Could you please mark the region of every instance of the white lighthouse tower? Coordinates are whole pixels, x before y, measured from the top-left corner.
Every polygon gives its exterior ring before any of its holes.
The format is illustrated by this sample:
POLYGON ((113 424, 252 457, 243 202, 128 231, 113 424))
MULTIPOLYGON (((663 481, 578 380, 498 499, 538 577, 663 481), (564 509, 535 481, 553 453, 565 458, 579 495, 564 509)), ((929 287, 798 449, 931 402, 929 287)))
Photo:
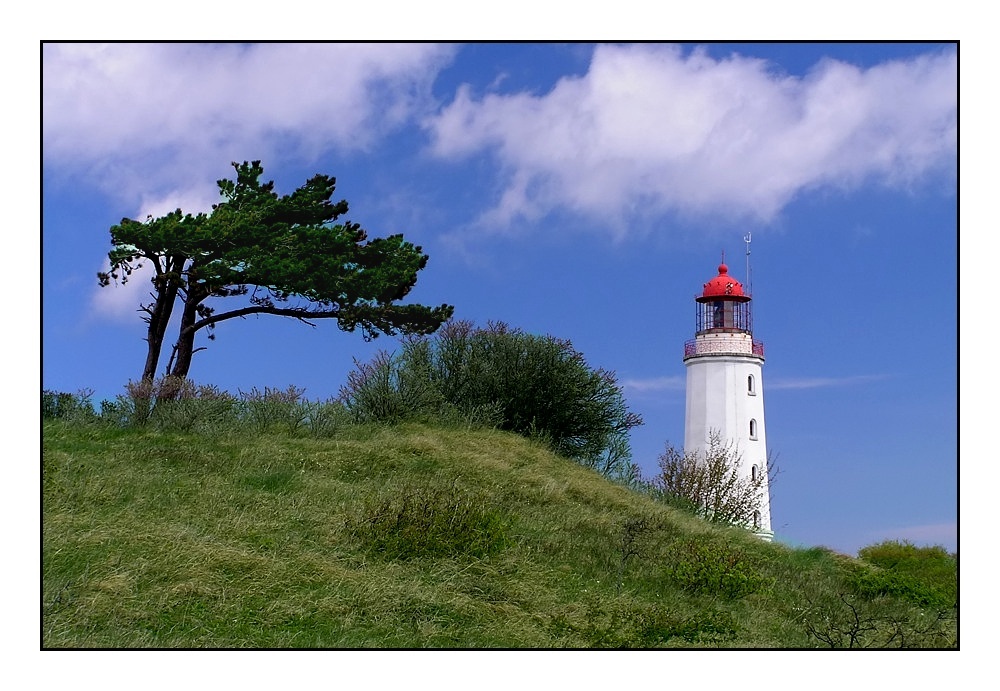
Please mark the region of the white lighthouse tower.
POLYGON ((696 298, 696 336, 685 344, 684 359, 686 370, 685 452, 703 453, 708 449, 710 435, 715 434, 739 456, 739 477, 748 479, 762 476, 764 483, 762 496, 749 528, 766 540, 772 540, 767 481, 767 460, 762 373, 764 358, 763 344, 753 340, 751 298, 740 282, 730 275, 726 263, 718 266, 718 275, 704 284, 702 294, 696 298))

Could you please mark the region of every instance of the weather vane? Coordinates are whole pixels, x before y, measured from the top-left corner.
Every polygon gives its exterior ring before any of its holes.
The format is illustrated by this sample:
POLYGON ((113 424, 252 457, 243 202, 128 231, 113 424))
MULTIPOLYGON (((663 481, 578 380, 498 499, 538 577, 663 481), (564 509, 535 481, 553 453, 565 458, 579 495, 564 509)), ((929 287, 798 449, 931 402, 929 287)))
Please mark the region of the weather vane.
POLYGON ((747 291, 749 295, 752 295, 752 285, 750 273, 750 258, 751 250, 750 252, 751 234, 747 233, 744 237, 744 241, 746 244, 746 265, 747 287, 747 291))

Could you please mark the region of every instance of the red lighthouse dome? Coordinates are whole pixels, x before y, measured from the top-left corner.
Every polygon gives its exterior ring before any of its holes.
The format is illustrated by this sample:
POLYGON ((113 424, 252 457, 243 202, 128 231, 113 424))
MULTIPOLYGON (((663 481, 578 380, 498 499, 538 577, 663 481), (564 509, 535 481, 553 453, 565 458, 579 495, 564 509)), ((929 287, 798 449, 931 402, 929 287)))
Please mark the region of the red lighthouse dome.
POLYGON ((728 266, 723 263, 718 266, 718 275, 705 283, 702 298, 736 298, 749 299, 749 296, 744 295, 742 284, 736 279, 728 274, 728 266))
POLYGON ((728 273, 728 268, 724 262, 718 266, 718 275, 703 285, 703 293, 695 297, 697 308, 697 334, 728 332, 744 332, 748 334, 752 332, 751 297, 744 290, 742 283, 728 273))

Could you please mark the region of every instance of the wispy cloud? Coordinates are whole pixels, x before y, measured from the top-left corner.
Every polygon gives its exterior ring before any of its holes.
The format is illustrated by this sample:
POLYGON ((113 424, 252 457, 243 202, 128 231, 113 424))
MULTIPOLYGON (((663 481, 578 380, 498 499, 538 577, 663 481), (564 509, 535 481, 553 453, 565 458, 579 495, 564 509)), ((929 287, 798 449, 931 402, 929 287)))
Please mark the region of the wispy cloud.
MULTIPOLYGON (((853 386, 886 379, 889 375, 856 375, 845 377, 815 377, 766 379, 765 384, 766 390, 809 389, 853 386)), ((684 390, 686 386, 686 376, 680 376, 664 376, 658 377, 625 379, 621 381, 621 386, 626 391, 639 394, 652 392, 684 390)))
MULTIPOLYGON (((150 266, 146 265, 132 273, 125 284, 115 281, 104 287, 96 287, 92 289, 89 312, 83 316, 87 319, 108 320, 126 323, 135 322, 140 304, 152 302, 153 298, 149 295, 152 290, 150 280, 154 274, 150 266)), ((110 263, 105 258, 104 267, 100 270, 108 272, 110 263)))
POLYGON ((803 190, 821 187, 850 188, 872 179, 887 185, 908 185, 937 169, 952 170, 957 152, 957 57, 953 49, 908 61, 889 62, 866 69, 832 60, 821 61, 803 78, 779 74, 765 61, 735 55, 718 61, 697 50, 685 56, 680 48, 646 45, 596 47, 587 75, 562 78, 549 93, 488 94, 478 97, 464 87, 440 114, 426 123, 432 138, 432 152, 439 157, 456 159, 486 152, 494 154, 506 172, 496 205, 481 216, 482 223, 502 229, 521 219, 534 219, 558 208, 604 220, 618 230, 638 213, 675 211, 686 214, 733 216, 768 221, 803 190))
POLYGON ((626 392, 643 393, 673 390, 684 390, 686 384, 686 380, 684 376, 665 376, 645 379, 627 379, 622 381, 621 386, 626 392))
POLYGON ((889 375, 857 375, 845 377, 815 377, 793 378, 779 378, 766 380, 765 384, 766 390, 796 389, 809 389, 851 386, 887 379, 889 375))

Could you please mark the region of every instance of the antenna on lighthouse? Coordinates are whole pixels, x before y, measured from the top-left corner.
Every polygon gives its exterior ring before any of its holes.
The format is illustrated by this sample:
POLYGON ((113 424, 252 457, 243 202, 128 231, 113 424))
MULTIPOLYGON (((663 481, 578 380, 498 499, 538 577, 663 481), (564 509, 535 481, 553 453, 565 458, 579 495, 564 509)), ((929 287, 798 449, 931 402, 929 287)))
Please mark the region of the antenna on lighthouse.
POLYGON ((747 287, 747 293, 752 296, 753 295, 752 288, 752 283, 750 269, 750 258, 751 250, 750 252, 751 234, 747 233, 744 237, 744 241, 746 244, 746 265, 747 287))

